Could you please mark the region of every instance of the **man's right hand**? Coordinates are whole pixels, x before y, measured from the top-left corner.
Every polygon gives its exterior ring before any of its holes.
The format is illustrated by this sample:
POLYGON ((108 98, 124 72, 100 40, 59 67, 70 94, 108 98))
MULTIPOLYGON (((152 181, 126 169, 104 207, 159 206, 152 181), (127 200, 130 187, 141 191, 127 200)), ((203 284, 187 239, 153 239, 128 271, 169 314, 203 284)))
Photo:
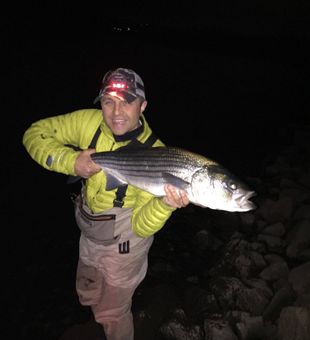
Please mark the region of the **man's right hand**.
POLYGON ((74 167, 75 173, 76 175, 86 179, 97 173, 102 170, 100 166, 93 162, 90 156, 92 154, 96 152, 96 150, 94 149, 86 149, 88 150, 81 151, 76 160, 74 167))

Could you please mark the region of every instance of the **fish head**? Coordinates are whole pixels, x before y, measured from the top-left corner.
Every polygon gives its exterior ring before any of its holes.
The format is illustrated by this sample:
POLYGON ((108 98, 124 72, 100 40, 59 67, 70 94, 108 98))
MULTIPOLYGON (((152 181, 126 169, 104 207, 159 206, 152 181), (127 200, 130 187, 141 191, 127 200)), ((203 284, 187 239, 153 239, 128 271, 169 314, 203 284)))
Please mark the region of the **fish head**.
POLYGON ((248 188, 249 187, 235 176, 219 165, 209 165, 203 167, 196 171, 192 177, 191 190, 192 199, 193 203, 203 207, 207 207, 213 209, 234 212, 244 212, 252 210, 256 208, 255 204, 249 199, 256 195, 256 193, 248 188))

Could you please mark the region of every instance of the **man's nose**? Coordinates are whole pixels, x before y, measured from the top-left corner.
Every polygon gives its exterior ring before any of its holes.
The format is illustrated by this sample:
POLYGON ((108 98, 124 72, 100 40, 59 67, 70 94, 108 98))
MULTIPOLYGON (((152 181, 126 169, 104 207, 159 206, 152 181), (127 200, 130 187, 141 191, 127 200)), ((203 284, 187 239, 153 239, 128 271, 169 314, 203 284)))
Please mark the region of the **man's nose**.
POLYGON ((119 115, 121 112, 121 102, 116 102, 115 105, 114 109, 114 113, 115 115, 119 115))

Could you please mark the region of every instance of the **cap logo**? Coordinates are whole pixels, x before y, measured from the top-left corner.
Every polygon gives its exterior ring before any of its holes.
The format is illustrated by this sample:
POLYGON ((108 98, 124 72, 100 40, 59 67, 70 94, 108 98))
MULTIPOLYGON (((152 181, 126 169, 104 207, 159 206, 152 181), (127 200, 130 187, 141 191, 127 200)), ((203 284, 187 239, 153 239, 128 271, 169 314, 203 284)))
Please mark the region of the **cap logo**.
POLYGON ((116 89, 125 89, 129 87, 124 83, 112 83, 111 86, 116 89))

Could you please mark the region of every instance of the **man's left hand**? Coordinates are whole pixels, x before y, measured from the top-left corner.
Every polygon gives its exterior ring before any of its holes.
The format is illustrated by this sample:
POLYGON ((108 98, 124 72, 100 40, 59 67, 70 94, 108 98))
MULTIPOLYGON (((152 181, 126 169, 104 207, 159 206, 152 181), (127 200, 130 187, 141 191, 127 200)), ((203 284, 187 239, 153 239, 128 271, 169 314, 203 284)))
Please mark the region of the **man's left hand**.
POLYGON ((165 185, 164 189, 166 194, 162 199, 164 203, 170 206, 175 208, 179 208, 186 207, 190 202, 188 198, 188 196, 186 192, 175 187, 171 185, 165 185))

